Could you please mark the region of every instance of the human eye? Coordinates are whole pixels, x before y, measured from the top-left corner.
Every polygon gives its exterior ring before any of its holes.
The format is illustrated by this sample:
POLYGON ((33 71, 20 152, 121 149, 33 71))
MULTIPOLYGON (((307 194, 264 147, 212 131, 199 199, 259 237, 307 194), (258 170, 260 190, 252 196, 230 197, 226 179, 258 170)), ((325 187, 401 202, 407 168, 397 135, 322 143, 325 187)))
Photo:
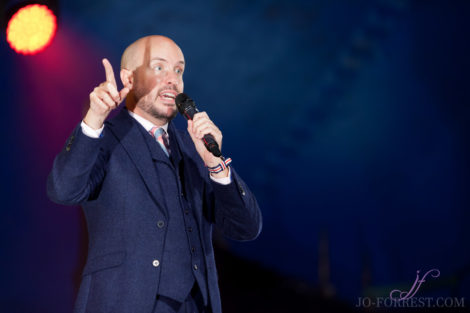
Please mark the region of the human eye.
POLYGON ((161 72, 164 68, 162 64, 161 63, 153 62, 150 64, 150 68, 155 71, 157 72, 161 72))
POLYGON ((180 75, 183 73, 183 69, 179 68, 177 68, 176 67, 175 72, 180 75))

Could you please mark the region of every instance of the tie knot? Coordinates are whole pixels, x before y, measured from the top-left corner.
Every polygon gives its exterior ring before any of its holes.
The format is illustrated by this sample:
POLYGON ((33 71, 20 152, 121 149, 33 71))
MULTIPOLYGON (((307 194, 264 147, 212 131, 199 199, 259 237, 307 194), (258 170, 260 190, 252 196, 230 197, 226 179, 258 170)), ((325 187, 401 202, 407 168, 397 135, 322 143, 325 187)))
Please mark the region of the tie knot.
POLYGON ((164 129, 161 127, 153 127, 150 132, 151 132, 152 135, 156 138, 158 138, 166 133, 164 129))
POLYGON ((154 126, 150 131, 151 134, 159 144, 167 156, 168 156, 172 153, 171 152, 169 144, 168 137, 165 131, 162 127, 158 127, 154 126))

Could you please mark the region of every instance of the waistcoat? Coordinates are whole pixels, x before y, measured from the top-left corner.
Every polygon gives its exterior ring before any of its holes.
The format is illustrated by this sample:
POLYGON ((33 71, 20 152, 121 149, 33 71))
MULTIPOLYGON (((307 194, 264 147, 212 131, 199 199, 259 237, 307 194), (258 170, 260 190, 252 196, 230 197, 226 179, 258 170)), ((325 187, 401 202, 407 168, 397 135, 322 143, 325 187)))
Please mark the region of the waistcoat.
POLYGON ((208 296, 206 268, 198 226, 186 192, 190 186, 185 185, 184 172, 184 163, 177 142, 175 133, 171 133, 169 126, 171 157, 167 158, 162 149, 152 136, 141 127, 155 165, 155 169, 148 169, 157 171, 157 177, 161 178, 162 182, 155 182, 155 189, 160 185, 165 199, 165 206, 167 210, 165 219, 156 221, 157 228, 162 231, 166 231, 163 254, 161 262, 161 273, 158 290, 158 294, 175 300, 181 303, 185 301, 196 281, 203 295, 204 304, 208 306, 208 296), (162 154, 166 159, 162 163, 162 154))

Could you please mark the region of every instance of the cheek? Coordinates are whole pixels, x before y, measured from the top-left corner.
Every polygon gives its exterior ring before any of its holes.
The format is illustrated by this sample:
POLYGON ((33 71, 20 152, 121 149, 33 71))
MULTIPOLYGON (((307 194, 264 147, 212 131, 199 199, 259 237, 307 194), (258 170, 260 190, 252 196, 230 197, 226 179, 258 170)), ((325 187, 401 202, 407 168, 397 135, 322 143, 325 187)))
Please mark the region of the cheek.
POLYGON ((146 77, 140 83, 140 89, 144 91, 146 92, 144 93, 150 93, 156 90, 158 90, 159 85, 161 82, 162 81, 161 78, 154 76, 150 76, 150 75, 146 77))
POLYGON ((154 75, 150 75, 146 77, 146 86, 149 90, 153 89, 161 83, 162 81, 161 77, 154 75))

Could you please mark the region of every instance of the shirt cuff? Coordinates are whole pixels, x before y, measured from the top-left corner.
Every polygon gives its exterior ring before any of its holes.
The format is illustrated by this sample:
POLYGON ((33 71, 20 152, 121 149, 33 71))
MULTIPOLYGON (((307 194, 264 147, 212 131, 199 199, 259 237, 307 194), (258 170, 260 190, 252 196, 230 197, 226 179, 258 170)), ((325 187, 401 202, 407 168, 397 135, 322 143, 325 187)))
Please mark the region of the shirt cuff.
POLYGON ((89 137, 94 138, 99 138, 104 128, 104 124, 100 129, 94 130, 96 129, 93 129, 84 122, 82 120, 81 125, 81 129, 83 133, 84 134, 89 137))
POLYGON ((227 177, 220 178, 216 178, 209 174, 210 178, 215 182, 223 185, 227 185, 231 183, 231 172, 230 167, 228 167, 229 173, 227 177))

